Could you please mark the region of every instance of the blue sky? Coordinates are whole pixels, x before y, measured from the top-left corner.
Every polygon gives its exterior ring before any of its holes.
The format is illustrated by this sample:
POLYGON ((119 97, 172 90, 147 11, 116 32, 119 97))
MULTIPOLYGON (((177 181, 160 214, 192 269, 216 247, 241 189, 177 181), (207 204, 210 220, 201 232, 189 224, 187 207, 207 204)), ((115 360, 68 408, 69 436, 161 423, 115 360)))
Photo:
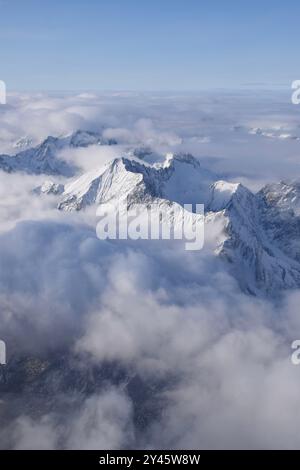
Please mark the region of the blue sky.
POLYGON ((213 87, 266 86, 290 86, 290 81, 300 78, 300 70, 298 48, 300 44, 300 2, 296 0, 253 0, 249 1, 235 0, 150 0, 0 0, 0 79, 6 81, 8 89, 23 90, 194 90, 213 87))

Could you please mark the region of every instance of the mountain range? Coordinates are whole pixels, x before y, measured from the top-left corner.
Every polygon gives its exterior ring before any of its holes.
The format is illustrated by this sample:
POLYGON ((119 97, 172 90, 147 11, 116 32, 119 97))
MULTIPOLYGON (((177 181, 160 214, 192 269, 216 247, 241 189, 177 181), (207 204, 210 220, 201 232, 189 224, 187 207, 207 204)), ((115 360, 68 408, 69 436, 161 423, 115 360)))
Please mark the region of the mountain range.
MULTIPOLYGON (((221 227, 221 231, 216 239, 213 248, 214 254, 225 262, 230 273, 237 279, 242 290, 252 295, 268 294, 274 296, 283 289, 300 287, 300 184, 296 182, 281 182, 267 185, 255 194, 242 184, 224 180, 218 175, 203 167, 199 161, 190 154, 167 154, 164 162, 150 163, 135 156, 135 152, 129 154, 115 159, 108 163, 72 179, 64 185, 49 180, 34 190, 38 194, 54 194, 58 199, 58 209, 62 211, 81 211, 89 207, 108 202, 117 203, 126 200, 127 205, 144 204, 155 203, 166 219, 173 217, 174 210, 181 210, 184 204, 205 204, 205 233, 209 235, 215 231, 215 226, 221 227)), ((22 152, 14 157, 0 157, 0 167, 6 171, 24 171, 28 173, 43 173, 71 177, 77 170, 57 157, 60 149, 67 147, 81 147, 97 144, 111 145, 117 142, 103 140, 100 134, 83 131, 78 131, 71 135, 63 138, 50 137, 37 147, 22 152)))
POLYGON ((91 145, 113 145, 117 142, 113 139, 104 139, 101 133, 88 131, 79 130, 66 136, 58 137, 50 136, 41 143, 35 147, 23 150, 12 156, 8 155, 0 155, 0 169, 7 172, 21 172, 29 174, 36 174, 59 175, 67 177, 74 176, 79 169, 75 166, 65 161, 59 157, 59 152, 66 148, 70 148, 87 147, 91 145))

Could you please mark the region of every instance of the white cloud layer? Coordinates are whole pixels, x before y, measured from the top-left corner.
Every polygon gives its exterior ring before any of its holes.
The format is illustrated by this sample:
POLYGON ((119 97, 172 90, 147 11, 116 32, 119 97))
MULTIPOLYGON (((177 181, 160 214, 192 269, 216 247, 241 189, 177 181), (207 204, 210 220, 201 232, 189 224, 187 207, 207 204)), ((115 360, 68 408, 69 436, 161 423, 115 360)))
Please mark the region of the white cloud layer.
MULTIPOLYGON (((300 448, 300 438, 296 428, 300 418, 299 404, 300 372, 290 361, 290 344, 300 333, 300 322, 298 312, 300 292, 286 293, 279 304, 244 295, 210 249, 220 229, 207 233, 207 249, 195 254, 167 244, 132 245, 103 242, 96 238, 94 212, 68 214, 57 211, 55 197, 37 197, 31 190, 43 181, 43 177, 0 174, 0 179, 0 313, 1 337, 6 340, 11 357, 37 357, 51 361, 58 351, 85 363, 87 369, 109 365, 125 371, 123 379, 105 378, 101 387, 82 395, 61 390, 58 403, 66 403, 70 413, 63 414, 59 406, 33 413, 27 407, 21 411, 16 407, 4 433, 0 431, 0 446, 21 449, 40 448, 77 448, 88 449, 141 447, 156 448, 300 448), (129 386, 133 380, 147 389, 147 394, 129 386)), ((68 150, 62 156, 88 169, 103 163, 134 146, 151 146, 159 155, 170 149, 192 151, 220 172, 229 173, 258 187, 266 180, 297 175, 299 142, 249 134, 248 130, 255 127, 284 129, 293 135, 298 132, 297 113, 281 100, 276 113, 273 102, 268 96, 253 104, 252 96, 151 96, 106 94, 101 96, 82 95, 63 97, 16 95, 10 97, 10 104, 0 111, 0 144, 3 151, 12 152, 11 144, 25 134, 37 142, 49 134, 58 135, 81 128, 93 130, 105 128, 104 135, 119 140, 119 146, 68 150), (228 116, 229 103, 235 112, 228 116)), ((6 423, 5 407, 11 411, 5 397, 0 419, 6 423)), ((39 400, 33 393, 32 400, 39 400)))

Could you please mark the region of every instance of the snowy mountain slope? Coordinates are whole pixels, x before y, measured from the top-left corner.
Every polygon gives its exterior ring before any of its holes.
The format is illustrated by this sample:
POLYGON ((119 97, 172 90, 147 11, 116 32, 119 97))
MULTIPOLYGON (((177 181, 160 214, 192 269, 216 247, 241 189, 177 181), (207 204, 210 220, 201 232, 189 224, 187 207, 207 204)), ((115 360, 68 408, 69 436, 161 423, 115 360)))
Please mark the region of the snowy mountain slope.
POLYGON ((26 136, 24 136, 13 143, 13 148, 22 149, 28 148, 32 146, 33 142, 31 138, 26 136))
POLYGON ((178 155, 169 154, 166 158, 163 168, 166 173, 162 190, 163 196, 167 199, 177 202, 182 205, 187 204, 207 204, 210 197, 210 186, 217 179, 217 175, 202 167, 197 159, 188 154, 178 155))
POLYGON ((300 265, 294 257, 284 252, 274 241, 274 234, 266 224, 264 210, 259 196, 253 194, 242 185, 238 185, 236 190, 224 211, 224 216, 226 220, 226 233, 227 237, 218 254, 228 262, 232 273, 238 280, 243 290, 253 294, 258 294, 263 291, 272 295, 277 294, 280 289, 294 288, 300 286, 300 265))
POLYGON ((86 147, 90 145, 112 145, 116 143, 114 140, 109 140, 103 139, 100 133, 84 131, 79 130, 72 134, 62 137, 54 137, 50 136, 38 146, 24 150, 13 156, 5 155, 0 155, 0 169, 7 172, 22 172, 30 174, 38 174, 59 175, 67 177, 74 176, 78 170, 75 166, 60 159, 58 154, 62 150, 68 147, 73 148, 82 147, 86 147))
POLYGON ((48 137, 46 140, 36 147, 31 149, 26 150, 19 153, 14 156, 0 156, 0 168, 7 172, 24 172, 30 174, 39 174, 60 175, 69 177, 75 174, 76 168, 61 160, 57 156, 58 152, 64 148, 65 144, 64 140, 62 139, 52 137, 48 137))
POLYGON ((79 210, 93 204, 98 204, 102 202, 108 202, 114 199, 119 202, 128 195, 136 190, 139 184, 143 182, 143 177, 140 173, 128 170, 131 165, 130 161, 122 158, 115 160, 111 163, 102 167, 95 171, 88 172, 70 184, 66 185, 62 200, 59 205, 59 209, 67 211, 79 210))
POLYGON ((262 224, 269 237, 275 245, 279 248, 288 256, 300 262, 300 182, 281 182, 274 184, 265 186, 257 195, 261 205, 262 219, 262 224))

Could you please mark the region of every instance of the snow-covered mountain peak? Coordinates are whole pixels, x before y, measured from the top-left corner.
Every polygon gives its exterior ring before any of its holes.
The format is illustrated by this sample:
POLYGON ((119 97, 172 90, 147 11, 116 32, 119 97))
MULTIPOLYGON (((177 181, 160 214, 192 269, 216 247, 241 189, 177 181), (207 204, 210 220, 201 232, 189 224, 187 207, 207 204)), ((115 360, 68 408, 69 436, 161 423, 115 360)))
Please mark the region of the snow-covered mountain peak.
POLYGON ((50 180, 47 180, 40 186, 35 189, 34 192, 39 195, 40 194, 48 194, 61 195, 64 191, 64 185, 57 183, 54 182, 50 180))
POLYGON ((199 162, 193 155, 185 153, 176 153, 178 154, 171 153, 167 153, 165 157, 165 159, 162 165, 162 167, 167 168, 173 168, 178 164, 187 164, 191 165, 195 168, 200 166, 199 162))
POLYGON ((182 205, 187 204, 203 204, 207 205, 210 198, 210 187, 212 183, 218 179, 217 175, 204 168, 196 158, 189 154, 168 154, 163 165, 165 175, 165 179, 162 191, 164 196, 168 199, 176 202, 182 205))
POLYGON ((139 172, 135 162, 124 158, 118 158, 105 165, 89 172, 83 175, 66 186, 61 203, 59 205, 59 209, 67 211, 80 210, 89 205, 112 201, 119 201, 128 196, 131 192, 135 191, 137 187, 143 180, 143 174, 139 172))
POLYGON ((266 185, 259 193, 259 195, 264 202, 269 208, 273 208, 278 210, 282 212, 286 211, 288 212, 293 211, 296 216, 300 216, 300 182, 298 181, 290 182, 282 181, 280 182, 266 185))
POLYGON ((208 210, 215 212, 221 211, 225 209, 231 201, 234 194, 238 192, 238 191, 242 191, 242 185, 239 183, 231 183, 221 180, 217 181, 211 185, 211 198, 208 204, 208 210))
POLYGON ((203 169, 194 157, 187 155, 181 156, 173 155, 168 157, 164 163, 151 165, 139 160, 125 157, 117 158, 105 165, 82 176, 66 186, 62 201, 59 206, 60 209, 69 210, 79 210, 89 205, 105 201, 114 198, 118 199, 130 196, 131 201, 142 202, 151 198, 160 198, 175 202, 181 205, 188 204, 204 204, 209 200, 210 186, 216 177, 210 171, 203 169))
POLYGON ((75 166, 62 160, 59 155, 60 151, 67 148, 87 147, 91 145, 112 145, 116 143, 113 139, 108 140, 103 138, 101 133, 79 130, 69 135, 57 137, 49 136, 42 142, 36 146, 22 151, 13 156, 4 155, 0 155, 0 169, 9 172, 22 172, 30 174, 38 174, 59 175, 67 177, 74 176, 78 170, 75 166))

